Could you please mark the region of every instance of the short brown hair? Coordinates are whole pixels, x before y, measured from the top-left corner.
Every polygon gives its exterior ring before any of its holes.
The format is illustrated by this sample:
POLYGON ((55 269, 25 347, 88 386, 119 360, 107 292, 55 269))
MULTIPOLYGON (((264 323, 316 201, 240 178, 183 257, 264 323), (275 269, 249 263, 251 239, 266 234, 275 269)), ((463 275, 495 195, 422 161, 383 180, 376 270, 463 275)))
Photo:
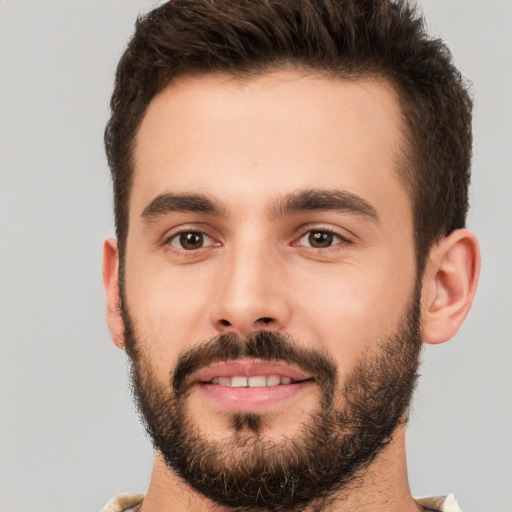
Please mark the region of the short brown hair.
POLYGON ((412 197, 414 222, 415 249, 420 272, 431 245, 457 228, 464 227, 467 210, 472 138, 471 127, 471 101, 464 80, 452 63, 451 54, 441 40, 430 38, 426 33, 423 19, 408 2, 385 0, 171 0, 137 20, 134 34, 118 65, 115 86, 111 101, 111 117, 105 129, 105 145, 113 180, 116 229, 120 252, 123 258, 128 228, 128 208, 132 178, 134 138, 151 99, 176 77, 195 74, 220 73, 238 76, 269 71, 289 65, 320 71, 342 80, 374 75, 388 80, 397 91, 405 125, 408 132, 404 163, 399 170, 412 197))

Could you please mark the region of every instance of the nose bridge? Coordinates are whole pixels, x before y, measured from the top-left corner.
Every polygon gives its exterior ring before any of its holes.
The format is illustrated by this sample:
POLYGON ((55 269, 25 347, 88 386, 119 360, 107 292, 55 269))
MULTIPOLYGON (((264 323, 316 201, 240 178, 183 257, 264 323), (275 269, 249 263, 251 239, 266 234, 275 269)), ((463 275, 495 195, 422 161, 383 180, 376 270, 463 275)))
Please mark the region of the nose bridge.
POLYGON ((212 304, 211 321, 217 330, 235 332, 241 335, 260 329, 280 329, 287 323, 289 316, 288 306, 280 273, 281 259, 279 255, 266 240, 259 240, 255 237, 245 236, 243 240, 234 243, 226 249, 222 264, 223 266, 218 285, 218 291, 215 304, 212 304))

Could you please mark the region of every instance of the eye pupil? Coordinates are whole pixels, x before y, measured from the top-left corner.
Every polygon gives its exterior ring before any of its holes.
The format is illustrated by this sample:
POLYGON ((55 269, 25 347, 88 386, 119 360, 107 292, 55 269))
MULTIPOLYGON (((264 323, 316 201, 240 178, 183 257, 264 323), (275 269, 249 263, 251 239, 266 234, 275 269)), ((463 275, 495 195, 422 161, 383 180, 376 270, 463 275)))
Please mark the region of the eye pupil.
POLYGON ((189 232, 185 233, 182 233, 179 238, 180 244, 184 249, 191 250, 200 248, 203 244, 204 240, 204 236, 202 233, 194 232, 189 232))
POLYGON ((329 247, 333 242, 333 234, 325 231, 314 231, 309 234, 308 240, 309 244, 313 247, 318 248, 322 248, 329 247))

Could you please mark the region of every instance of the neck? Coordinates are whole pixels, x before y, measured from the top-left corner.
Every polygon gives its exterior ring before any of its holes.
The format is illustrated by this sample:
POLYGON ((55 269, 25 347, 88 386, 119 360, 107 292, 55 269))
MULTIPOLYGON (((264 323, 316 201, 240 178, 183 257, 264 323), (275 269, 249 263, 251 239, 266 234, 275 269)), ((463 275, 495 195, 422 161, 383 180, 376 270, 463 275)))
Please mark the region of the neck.
MULTIPOLYGON (((306 510, 310 512, 345 512, 357 510, 368 512, 394 512, 398 509, 402 512, 417 512, 421 509, 412 498, 408 484, 405 451, 405 425, 401 425, 396 429, 392 440, 372 463, 354 479, 353 483, 339 491, 323 506, 312 506, 306 510)), ((219 506, 197 493, 166 467, 161 456, 156 454, 150 484, 140 512, 230 512, 230 508, 219 506)))

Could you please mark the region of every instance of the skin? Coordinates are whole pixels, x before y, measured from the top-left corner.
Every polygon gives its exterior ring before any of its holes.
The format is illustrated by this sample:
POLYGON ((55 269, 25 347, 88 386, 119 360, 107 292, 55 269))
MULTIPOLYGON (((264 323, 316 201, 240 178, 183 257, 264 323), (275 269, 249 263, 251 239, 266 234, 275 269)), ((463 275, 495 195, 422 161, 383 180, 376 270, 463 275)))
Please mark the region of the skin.
MULTIPOLYGON (((178 79, 156 96, 150 104, 137 135, 126 254, 126 297, 142 348, 161 384, 166 384, 181 352, 224 331, 244 335, 258 329, 279 330, 295 337, 305 346, 324 350, 336 360, 340 382, 363 355, 375 353, 378 340, 394 331, 412 296, 416 276, 411 201, 396 170, 404 137, 395 93, 387 83, 374 79, 343 81, 292 69, 284 69, 244 80, 210 76, 178 79), (275 204, 302 190, 342 191, 359 197, 372 207, 377 216, 331 209, 276 212, 275 204), (158 195, 165 194, 203 194, 217 205, 223 215, 191 211, 170 211, 149 217, 142 214, 158 195), (184 250, 175 235, 181 231, 205 232, 205 246, 196 250, 184 250), (307 234, 314 230, 335 232, 331 246, 312 248, 307 234)), ((421 335, 427 343, 441 343, 454 335, 466 315, 475 292, 479 266, 478 243, 468 230, 457 230, 432 248, 423 279, 421 335)), ((331 510, 417 510, 407 483, 403 425, 398 428, 392 441, 360 478, 357 488, 343 490, 331 510)), ((195 493, 172 473, 156 454, 152 478, 142 511, 221 510, 195 493)), ((292 436, 300 423, 314 408, 319 395, 315 386, 306 386, 304 391, 273 407, 261 435, 278 443, 285 433, 292 436)), ((123 347, 123 326, 119 315, 118 256, 116 242, 110 238, 104 245, 104 279, 107 295, 107 317, 114 342, 123 347)), ((188 400, 189 411, 205 437, 216 440, 227 434, 230 424, 222 407, 194 388, 188 400)))

